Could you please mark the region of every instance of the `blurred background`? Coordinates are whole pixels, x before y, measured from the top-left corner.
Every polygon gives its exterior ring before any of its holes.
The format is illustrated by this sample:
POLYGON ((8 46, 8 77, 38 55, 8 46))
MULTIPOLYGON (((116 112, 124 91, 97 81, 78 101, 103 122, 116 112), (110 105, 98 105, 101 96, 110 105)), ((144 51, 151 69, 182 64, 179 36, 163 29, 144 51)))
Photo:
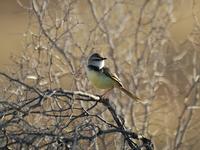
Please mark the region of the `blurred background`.
MULTIPOLYGON (((1 57, 0 62, 1 68, 5 69, 7 64, 8 64, 10 59, 9 59, 11 54, 17 54, 21 49, 24 43, 23 42, 23 36, 25 32, 26 32, 28 27, 29 15, 27 11, 26 7, 29 8, 31 7, 31 0, 17 0, 15 1, 11 0, 7 0, 5 1, 1 1, 0 4, 0 15, 1 21, 2 19, 0 26, 1 26, 0 30, 1 32, 0 39, 1 37, 0 43, 1 57)), ((169 0, 168 2, 173 4, 172 8, 173 14, 172 19, 174 19, 173 21, 168 28, 170 35, 170 36, 174 42, 178 44, 186 40, 194 27, 195 23, 194 17, 192 16, 193 12, 198 18, 200 16, 199 11, 200 2, 198 0, 194 1, 179 0, 177 1, 169 0)), ((88 9, 83 7, 82 9, 88 9)))
MULTIPOLYGON (((80 90, 95 93, 102 93, 96 89, 92 88, 85 75, 84 66, 88 56, 93 52, 99 52, 104 56, 109 58, 107 65, 119 76, 126 87, 148 103, 144 105, 136 104, 115 89, 111 97, 111 101, 113 100, 120 115, 124 116, 127 127, 144 135, 152 139, 155 145, 155 149, 172 150, 178 149, 183 150, 198 150, 200 146, 199 142, 200 138, 199 99, 200 87, 199 83, 200 79, 200 0, 165 0, 143 0, 139 1, 135 0, 73 0, 37 0, 5 0, 0 2, 0 49, 1 55, 0 63, 1 71, 8 72, 14 75, 18 78, 33 86, 43 89, 48 88, 63 88, 71 90, 80 90)), ((1 84, 1 90, 5 87, 1 84)), ((107 148, 112 145, 108 144, 107 148)))

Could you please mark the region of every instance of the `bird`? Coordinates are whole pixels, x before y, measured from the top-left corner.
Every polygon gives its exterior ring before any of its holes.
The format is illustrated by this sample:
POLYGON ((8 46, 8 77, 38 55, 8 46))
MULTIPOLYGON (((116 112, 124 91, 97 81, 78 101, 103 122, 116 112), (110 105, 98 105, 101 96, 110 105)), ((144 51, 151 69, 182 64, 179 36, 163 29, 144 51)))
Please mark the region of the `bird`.
POLYGON ((103 95, 107 94, 110 91, 114 88, 117 88, 124 92, 127 95, 132 99, 138 101, 141 99, 139 98, 126 89, 119 78, 116 74, 112 73, 108 67, 105 67, 105 60, 108 58, 103 57, 98 53, 93 53, 88 59, 87 63, 86 72, 87 76, 89 80, 92 84, 94 86, 99 89, 103 89, 107 90, 103 95))

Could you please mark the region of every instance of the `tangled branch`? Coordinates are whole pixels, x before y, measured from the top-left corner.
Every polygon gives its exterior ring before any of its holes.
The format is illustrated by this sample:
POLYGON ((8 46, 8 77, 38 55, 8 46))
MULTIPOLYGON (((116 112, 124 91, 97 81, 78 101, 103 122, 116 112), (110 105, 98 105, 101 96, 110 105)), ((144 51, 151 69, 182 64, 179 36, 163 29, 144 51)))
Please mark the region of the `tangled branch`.
POLYGON ((124 124, 123 118, 119 116, 109 100, 108 99, 104 99, 99 96, 92 95, 81 91, 69 91, 61 89, 56 89, 40 91, 4 73, 0 73, 0 75, 6 77, 13 84, 24 87, 24 91, 27 95, 32 94, 23 99, 24 96, 18 97, 20 99, 13 99, 10 97, 0 101, 0 113, 1 122, 0 127, 2 130, 0 133, 1 144, 1 148, 7 148, 11 147, 20 148, 53 148, 58 147, 70 149, 73 149, 85 142, 94 143, 99 138, 112 134, 119 134, 123 135, 124 140, 128 147, 132 149, 138 150, 144 147, 149 150, 153 149, 153 144, 150 140, 127 129, 124 124), (105 107, 105 111, 109 112, 107 118, 104 118, 100 115, 104 112, 101 110, 97 111, 102 105, 105 107), (40 118, 41 118, 49 121, 43 126, 38 122, 40 118), (32 117, 36 115, 38 116, 38 120, 32 117), (82 103, 82 106, 77 104, 82 103), (31 121, 31 117, 34 121, 31 121), (39 123, 40 126, 37 125, 39 123))

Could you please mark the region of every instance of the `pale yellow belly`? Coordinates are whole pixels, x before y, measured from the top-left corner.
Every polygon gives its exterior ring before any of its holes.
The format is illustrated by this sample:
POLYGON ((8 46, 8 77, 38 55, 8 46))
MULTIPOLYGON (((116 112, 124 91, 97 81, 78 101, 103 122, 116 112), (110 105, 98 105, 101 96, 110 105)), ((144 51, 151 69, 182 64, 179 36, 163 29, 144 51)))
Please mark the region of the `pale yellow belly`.
POLYGON ((88 78, 93 85, 98 88, 103 89, 109 89, 113 87, 115 82, 113 80, 102 73, 99 73, 95 71, 91 70, 87 70, 87 74, 88 78))

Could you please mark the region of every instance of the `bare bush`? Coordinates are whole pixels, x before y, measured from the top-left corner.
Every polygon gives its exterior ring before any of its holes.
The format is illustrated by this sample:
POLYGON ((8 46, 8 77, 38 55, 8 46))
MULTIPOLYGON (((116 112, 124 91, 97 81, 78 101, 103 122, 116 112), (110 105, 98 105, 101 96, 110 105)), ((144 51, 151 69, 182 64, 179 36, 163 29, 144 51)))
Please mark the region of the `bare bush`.
POLYGON ((24 50, 21 57, 13 57, 13 66, 8 74, 1 73, 1 99, 0 103, 1 121, 1 147, 23 149, 36 149, 40 148, 47 149, 130 149, 153 149, 152 140, 156 149, 167 149, 171 150, 186 149, 198 149, 199 145, 198 141, 200 137, 198 133, 199 123, 198 113, 200 72, 199 33, 199 21, 194 11, 193 16, 195 23, 193 31, 183 43, 175 43, 170 36, 169 27, 175 20, 173 13, 174 5, 172 0, 163 1, 159 0, 154 1, 146 0, 137 1, 127 0, 55 0, 31 0, 31 7, 25 6, 18 1, 21 6, 28 11, 30 17, 28 30, 24 35, 24 50), (89 84, 86 78, 84 69, 88 55, 93 52, 99 52, 111 59, 107 63, 122 80, 127 89, 134 92, 143 99, 144 105, 135 103, 115 89, 108 101, 95 95, 101 94, 89 84), (93 95, 88 93, 96 93, 93 95))

